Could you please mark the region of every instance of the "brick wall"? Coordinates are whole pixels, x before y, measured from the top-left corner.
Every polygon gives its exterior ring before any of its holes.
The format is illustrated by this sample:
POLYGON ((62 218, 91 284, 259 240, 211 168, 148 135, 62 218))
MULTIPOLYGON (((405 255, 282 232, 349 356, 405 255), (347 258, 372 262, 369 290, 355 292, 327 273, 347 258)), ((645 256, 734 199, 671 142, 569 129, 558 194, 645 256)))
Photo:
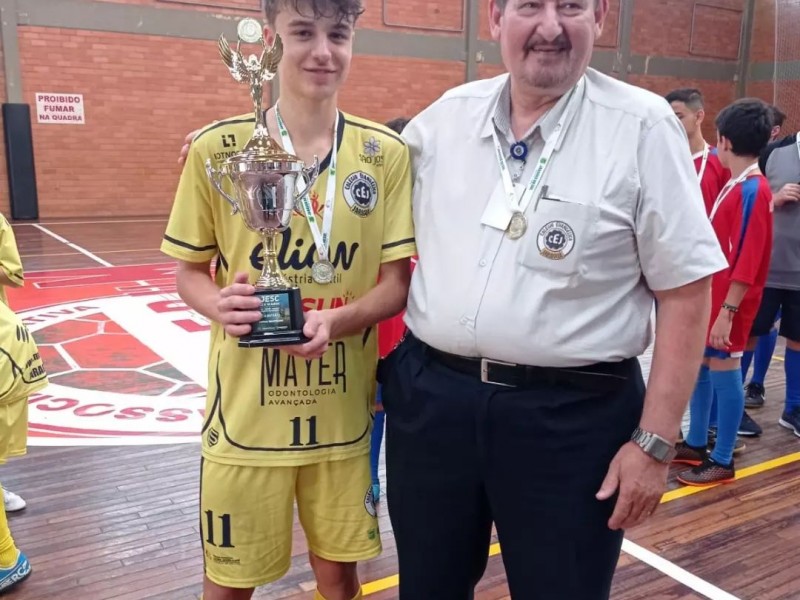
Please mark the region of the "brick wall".
MULTIPOLYGON (((19 25, 19 40, 24 99, 35 108, 35 92, 83 93, 87 122, 85 126, 33 124, 40 209, 42 218, 111 215, 166 215, 169 209, 180 172, 175 158, 186 133, 216 118, 251 110, 247 91, 230 78, 217 56, 214 42, 130 34, 116 34, 19 25)), ((696 8, 694 0, 635 0, 630 51, 634 54, 735 62, 743 0, 702 0, 696 8)), ((341 95, 342 109, 380 122, 401 115, 412 116, 447 89, 464 81, 466 67, 461 62, 368 56, 356 56, 350 78, 341 95)), ((462 0, 370 0, 358 27, 463 39, 464 6, 462 0)), ((709 100, 708 136, 713 135, 713 115, 736 95, 734 82, 692 81, 680 77, 630 76, 630 82, 662 93, 680 85, 698 85, 709 100)), ((195 0, 105 0, 111 2, 148 5, 173 10, 205 10, 220 13, 258 16, 259 0, 202 0, 223 8, 191 6, 195 0)), ((611 11, 598 49, 612 52, 618 46, 620 0, 611 0, 611 11)), ((488 40, 488 0, 480 0, 480 37, 488 40)), ((504 71, 502 65, 480 64, 477 75, 488 78, 504 71)), ((769 38, 767 13, 756 21, 757 37, 769 38)), ((765 58, 768 45, 753 43, 753 57, 765 58)), ((5 184, 0 191, 0 210, 9 210, 5 184)), ((760 94, 772 91, 760 84, 749 89, 760 94)), ((0 155, 0 176, 5 174, 5 159, 0 155)), ((764 8, 774 0, 764 0, 764 8)))

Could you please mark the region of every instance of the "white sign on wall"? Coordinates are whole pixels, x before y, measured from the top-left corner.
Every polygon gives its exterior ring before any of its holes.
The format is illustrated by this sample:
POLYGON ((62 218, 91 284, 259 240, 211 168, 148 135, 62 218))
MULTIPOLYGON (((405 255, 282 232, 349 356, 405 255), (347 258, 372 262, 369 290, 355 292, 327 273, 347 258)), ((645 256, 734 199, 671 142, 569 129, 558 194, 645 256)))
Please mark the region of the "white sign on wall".
POLYGON ((85 124, 84 103, 82 94, 52 93, 36 93, 37 116, 39 123, 56 124, 85 124))

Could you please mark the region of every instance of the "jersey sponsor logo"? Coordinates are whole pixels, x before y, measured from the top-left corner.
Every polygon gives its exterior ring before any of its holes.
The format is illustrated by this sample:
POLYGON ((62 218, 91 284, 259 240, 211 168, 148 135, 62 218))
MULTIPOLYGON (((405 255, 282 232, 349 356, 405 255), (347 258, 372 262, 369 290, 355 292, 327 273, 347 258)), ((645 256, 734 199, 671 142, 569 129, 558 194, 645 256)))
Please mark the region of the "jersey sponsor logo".
MULTIPOLYGON (((301 238, 295 240, 293 245, 291 239, 291 227, 283 233, 278 250, 277 262, 291 282, 293 277, 298 277, 290 271, 310 270, 317 256, 316 245, 312 243, 308 248, 304 248, 306 241, 301 238)), ((330 248, 330 259, 336 271, 348 271, 352 266, 360 244, 356 242, 349 245, 343 241, 330 248)), ((252 268, 260 272, 263 267, 263 243, 258 243, 252 250, 250 256, 250 263, 252 268)), ((307 283, 311 283, 310 272, 307 283)), ((340 273, 337 277, 341 277, 340 273)))
POLYGON ((369 139, 363 142, 363 153, 359 154, 359 158, 362 163, 380 167, 383 166, 384 158, 382 153, 381 142, 373 137, 370 137, 369 139))
POLYGON ((222 138, 222 143, 223 147, 228 148, 233 148, 237 146, 236 138, 234 134, 224 134, 220 137, 222 138))
POLYGON ((564 258, 571 252, 574 247, 575 241, 574 231, 568 224, 562 221, 551 221, 543 226, 540 230, 537 237, 537 246, 542 257, 552 260, 560 260, 564 258))
POLYGON ((198 442, 204 418, 208 361, 209 323, 181 301, 174 289, 174 265, 161 265, 81 269, 31 273, 27 275, 25 288, 14 290, 13 306, 36 341, 50 384, 29 397, 29 445, 106 445, 198 442))
POLYGON ((367 217, 374 209, 378 200, 378 188, 377 183, 372 176, 362 171, 358 171, 349 175, 343 182, 343 194, 348 205, 353 213, 361 217, 367 217))

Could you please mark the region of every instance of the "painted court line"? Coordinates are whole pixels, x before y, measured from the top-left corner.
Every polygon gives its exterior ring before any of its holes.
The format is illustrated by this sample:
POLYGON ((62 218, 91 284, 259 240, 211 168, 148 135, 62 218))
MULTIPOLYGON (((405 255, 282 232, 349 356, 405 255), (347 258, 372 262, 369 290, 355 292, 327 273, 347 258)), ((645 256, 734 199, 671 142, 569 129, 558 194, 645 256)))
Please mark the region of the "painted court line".
MULTIPOLYGON (((700 582, 708 586, 710 590, 716 590, 719 595, 705 594, 710 600, 738 600, 737 598, 683 570, 679 567, 627 540, 623 541, 623 550, 627 553, 698 592, 704 594, 704 592, 692 586, 677 577, 673 577, 672 573, 680 573, 692 578, 692 581, 700 582), (646 554, 660 560, 659 565, 671 565, 671 571, 663 570, 648 560, 640 557, 646 554)), ((797 452, 741 469, 737 469, 736 480, 742 479, 800 461, 800 452, 797 452)), ((399 575, 392 575, 384 578, 363 584, 363 592, 366 596, 399 586, 399 575)), ((661 502, 663 504, 717 487, 721 484, 702 487, 687 486, 666 492, 662 497, 661 502)), ((499 543, 495 543, 490 546, 489 556, 495 556, 501 552, 499 543)))
POLYGON ((108 267, 115 266, 110 263, 102 259, 80 246, 71 242, 65 238, 51 231, 45 227, 39 224, 33 224, 31 225, 44 233, 63 243, 69 247, 81 253, 102 265, 108 267))
POLYGON ((622 543, 622 550, 628 554, 666 575, 672 579, 690 588, 710 600, 739 600, 738 598, 679 567, 673 563, 642 547, 626 539, 622 543))

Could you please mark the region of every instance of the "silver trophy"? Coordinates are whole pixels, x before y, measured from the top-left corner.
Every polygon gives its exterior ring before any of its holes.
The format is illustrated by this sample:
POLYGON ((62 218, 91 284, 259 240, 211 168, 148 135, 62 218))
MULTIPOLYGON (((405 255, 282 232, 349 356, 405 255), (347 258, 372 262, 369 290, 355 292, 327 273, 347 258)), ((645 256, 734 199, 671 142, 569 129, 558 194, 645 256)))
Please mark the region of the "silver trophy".
POLYGON ((223 160, 216 169, 209 158, 206 162, 206 169, 209 179, 217 190, 233 207, 233 214, 240 214, 247 229, 260 234, 263 242, 264 258, 262 272, 254 283, 256 296, 261 300, 261 320, 252 324, 252 331, 238 340, 241 347, 259 347, 298 344, 308 340, 303 334, 304 320, 300 290, 289 282, 280 269, 277 259, 277 237, 289 227, 295 205, 309 190, 318 177, 319 162, 316 158, 309 168, 296 156, 286 153, 269 135, 266 123, 266 111, 262 109, 263 84, 275 76, 283 51, 281 38, 276 35, 274 44, 268 49, 261 33, 261 26, 253 19, 244 19, 238 29, 240 40, 232 51, 223 35, 219 40, 219 52, 235 80, 249 84, 255 115, 254 134, 241 151, 223 160), (261 42, 262 50, 260 57, 253 55, 244 58, 239 49, 241 42, 261 42), (299 193, 296 186, 299 177, 303 182, 303 189, 299 193), (227 192, 222 188, 225 181, 232 193, 227 192))

